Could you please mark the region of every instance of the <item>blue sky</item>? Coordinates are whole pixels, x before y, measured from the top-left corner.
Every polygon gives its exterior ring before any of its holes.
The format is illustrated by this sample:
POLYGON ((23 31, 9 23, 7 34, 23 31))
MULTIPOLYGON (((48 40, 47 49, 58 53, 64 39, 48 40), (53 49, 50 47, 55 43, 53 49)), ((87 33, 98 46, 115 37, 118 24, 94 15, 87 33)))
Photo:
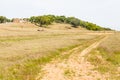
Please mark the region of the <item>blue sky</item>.
POLYGON ((5 16, 9 18, 14 18, 18 17, 20 18, 24 17, 28 17, 36 15, 53 14, 57 15, 74 16, 83 20, 95 23, 101 26, 105 27, 109 27, 113 29, 117 29, 120 30, 120 8, 120 0, 0 0, 0 15, 5 16))

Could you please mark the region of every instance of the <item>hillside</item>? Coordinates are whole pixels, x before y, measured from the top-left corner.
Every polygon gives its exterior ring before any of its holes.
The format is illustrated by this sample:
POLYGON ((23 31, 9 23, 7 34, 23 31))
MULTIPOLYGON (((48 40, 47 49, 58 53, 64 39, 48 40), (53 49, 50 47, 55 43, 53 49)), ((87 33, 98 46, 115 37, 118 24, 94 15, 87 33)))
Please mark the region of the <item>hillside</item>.
MULTIPOLYGON (((70 27, 66 27, 68 26, 65 27, 70 29, 71 27, 75 28, 84 28, 88 30, 99 31, 108 30, 109 31, 112 29, 108 28, 102 27, 96 24, 90 22, 84 21, 74 17, 59 16, 51 15, 44 15, 42 16, 33 16, 29 18, 25 18, 21 19, 17 18, 13 18, 12 20, 5 18, 7 17, 1 16, 0 17, 0 23, 13 22, 22 23, 20 22, 25 23, 30 23, 30 22, 40 27, 46 27, 50 25, 55 23, 62 24, 68 24, 72 26, 70 27)), ((22 28, 24 26, 20 24, 22 28)), ((31 26, 30 24, 29 26, 31 26)))
POLYGON ((88 30, 79 26, 78 28, 71 27, 73 26, 72 25, 63 23, 52 23, 52 24, 47 26, 48 29, 57 30, 88 30))
POLYGON ((76 30, 84 31, 88 31, 86 29, 81 27, 75 28, 70 25, 71 24, 59 23, 53 23, 45 27, 40 27, 34 24, 30 23, 4 23, 0 24, 0 30, 3 31, 3 30, 6 31, 26 31, 24 32, 29 31, 33 31, 42 30, 43 29, 45 31, 52 30, 50 31, 55 30, 74 30, 78 31, 76 30))

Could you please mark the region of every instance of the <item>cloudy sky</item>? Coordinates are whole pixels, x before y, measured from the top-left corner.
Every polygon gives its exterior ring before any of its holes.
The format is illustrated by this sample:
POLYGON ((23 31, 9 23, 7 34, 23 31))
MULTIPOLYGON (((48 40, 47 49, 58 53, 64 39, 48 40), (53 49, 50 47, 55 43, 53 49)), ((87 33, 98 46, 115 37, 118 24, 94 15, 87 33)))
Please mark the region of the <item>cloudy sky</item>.
POLYGON ((0 0, 0 15, 5 16, 9 18, 13 18, 18 17, 22 18, 23 17, 28 17, 36 15, 53 14, 57 15, 74 16, 83 20, 95 23, 101 26, 105 27, 109 27, 113 29, 117 29, 120 30, 120 0, 0 0))

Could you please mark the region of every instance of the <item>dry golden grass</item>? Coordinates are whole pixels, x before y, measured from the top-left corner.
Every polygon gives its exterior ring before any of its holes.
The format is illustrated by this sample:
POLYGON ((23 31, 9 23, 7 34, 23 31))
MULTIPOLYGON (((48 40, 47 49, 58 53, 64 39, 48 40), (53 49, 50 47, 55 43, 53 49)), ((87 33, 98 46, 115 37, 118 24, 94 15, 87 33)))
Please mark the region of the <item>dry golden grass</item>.
POLYGON ((34 78, 33 75, 34 73, 34 75, 38 73, 36 70, 42 63, 44 63, 48 62, 59 53, 62 51, 68 50, 78 45, 82 45, 84 43, 89 41, 90 40, 94 39, 100 35, 103 35, 103 33, 89 31, 85 30, 69 29, 68 30, 64 29, 59 29, 61 30, 55 29, 48 29, 44 28, 44 31, 37 31, 38 29, 38 27, 32 24, 25 24, 12 23, 8 24, 0 24, 0 79, 3 80, 25 80, 28 76, 28 79, 28 80, 32 80, 34 78), (48 55, 53 54, 52 56, 48 56, 47 58, 40 58, 48 55), (31 77, 33 78, 29 79, 31 77))
POLYGON ((72 25, 68 24, 55 23, 52 24, 46 27, 54 30, 72 30, 70 29, 75 30, 83 30, 81 31, 85 30, 86 30, 86 29, 79 26, 80 27, 76 28, 72 27, 72 25))
POLYGON ((106 49, 104 50, 110 53, 119 52, 120 52, 120 33, 116 33, 112 35, 105 41, 99 46, 104 49, 106 49))

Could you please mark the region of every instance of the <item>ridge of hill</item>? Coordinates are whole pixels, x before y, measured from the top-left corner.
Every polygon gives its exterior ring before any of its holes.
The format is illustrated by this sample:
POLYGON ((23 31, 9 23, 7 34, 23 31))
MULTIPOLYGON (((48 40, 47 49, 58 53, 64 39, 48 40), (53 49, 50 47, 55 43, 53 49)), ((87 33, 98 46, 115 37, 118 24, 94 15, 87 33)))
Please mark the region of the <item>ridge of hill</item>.
MULTIPOLYGON (((14 18, 11 20, 5 17, 1 16, 0 17, 0 23, 13 22, 21 23, 22 21, 22 23, 26 22, 30 22, 40 27, 49 27, 47 26, 54 23, 65 24, 70 24, 71 26, 72 27, 77 28, 81 28, 79 27, 84 28, 88 30, 98 31, 107 30, 112 30, 109 28, 102 27, 96 24, 90 22, 84 21, 74 17, 59 16, 51 15, 44 15, 42 16, 33 16, 29 18, 25 18, 21 19, 17 18, 14 18)), ((69 28, 68 26, 67 28, 69 28)))

